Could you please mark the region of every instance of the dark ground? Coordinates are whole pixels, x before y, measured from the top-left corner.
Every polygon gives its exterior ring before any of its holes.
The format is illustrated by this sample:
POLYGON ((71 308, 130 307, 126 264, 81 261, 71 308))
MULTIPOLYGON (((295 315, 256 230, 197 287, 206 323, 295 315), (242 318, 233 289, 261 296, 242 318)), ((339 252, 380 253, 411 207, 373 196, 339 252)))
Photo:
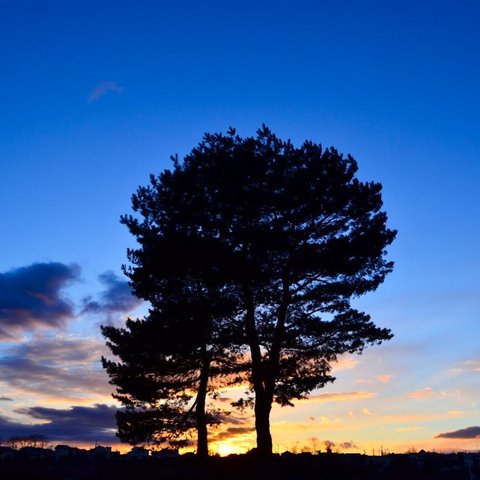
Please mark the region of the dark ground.
POLYGON ((458 454, 446 455, 431 453, 422 454, 386 455, 382 457, 371 457, 363 455, 333 454, 311 455, 307 454, 274 456, 268 459, 259 459, 252 455, 231 456, 226 458, 214 457, 201 461, 193 456, 186 455, 175 458, 160 458, 134 459, 123 456, 107 459, 78 459, 72 458, 24 459, 19 458, 0 460, 0 479, 5 480, 94 480, 98 479, 137 480, 151 479, 162 480, 261 480, 265 479, 286 480, 453 480, 473 480, 480 479, 480 454, 458 454))

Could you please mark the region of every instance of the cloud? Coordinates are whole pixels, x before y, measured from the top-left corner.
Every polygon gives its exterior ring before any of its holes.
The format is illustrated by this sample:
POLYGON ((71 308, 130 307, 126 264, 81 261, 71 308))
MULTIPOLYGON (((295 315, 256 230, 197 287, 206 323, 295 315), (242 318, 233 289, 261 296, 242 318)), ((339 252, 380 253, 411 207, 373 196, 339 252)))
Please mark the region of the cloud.
POLYGON ((321 393, 316 395, 312 395, 309 399, 310 400, 322 402, 326 402, 347 401, 372 398, 376 396, 376 393, 372 392, 346 392, 344 393, 321 393))
POLYGON ((13 340, 23 331, 30 331, 40 327, 49 327, 58 328, 63 326, 74 317, 73 307, 70 301, 62 297, 61 292, 71 282, 78 279, 79 269, 77 265, 67 265, 56 262, 49 263, 37 263, 24 267, 11 270, 5 273, 0 273, 0 340, 13 340))
POLYGON ((459 373, 467 372, 470 373, 480 373, 480 360, 478 359, 472 359, 463 362, 457 365, 453 370, 454 372, 459 373))
POLYGON ((0 396, 0 401, 13 401, 13 399, 9 397, 4 396, 0 396))
POLYGON ((387 374, 380 374, 375 376, 375 380, 371 379, 368 379, 360 378, 355 381, 356 384, 363 384, 361 385, 374 384, 376 379, 377 382, 384 383, 388 383, 392 381, 393 375, 387 374))
POLYGON ((438 434, 433 438, 438 438, 461 439, 473 439, 480 438, 480 426, 473 426, 450 432, 442 433, 438 434))
POLYGON ((91 103, 97 100, 109 92, 122 93, 125 89, 113 81, 104 81, 99 84, 89 93, 88 98, 88 102, 91 103))
POLYGON ((446 413, 448 413, 448 415, 457 416, 461 416, 465 415, 465 412, 460 410, 450 410, 446 413))
POLYGON ((229 439, 233 437, 236 437, 249 434, 255 431, 255 428, 252 426, 246 426, 244 427, 230 427, 223 431, 217 433, 211 436, 211 441, 214 442, 224 441, 229 439))
POLYGON ((332 364, 333 370, 336 372, 345 370, 349 370, 355 368, 358 363, 358 360, 356 359, 351 355, 345 355, 340 357, 337 361, 332 364))
POLYGON ((436 395, 436 394, 431 387, 427 387, 423 389, 409 393, 409 398, 414 399, 421 399, 430 398, 436 395))
POLYGON ((128 282, 122 279, 112 272, 108 271, 99 276, 100 282, 105 286, 104 290, 96 300, 91 297, 84 299, 84 305, 82 313, 92 313, 105 315, 110 321, 115 314, 124 314, 128 313, 140 305, 144 301, 134 296, 128 282))
POLYGON ((73 406, 68 409, 56 409, 41 407, 36 407, 21 409, 16 412, 43 423, 35 424, 25 424, 13 421, 6 417, 0 415, 0 437, 7 438, 22 435, 44 435, 49 441, 78 443, 87 442, 93 443, 97 441, 104 443, 113 443, 119 442, 115 435, 116 427, 115 414, 118 408, 101 404, 97 404, 92 407, 73 406))
POLYGON ((5 355, 0 358, 0 369, 2 373, 0 382, 13 389, 36 394, 46 398, 78 400, 93 396, 108 396, 113 389, 108 383, 108 378, 105 372, 99 365, 101 356, 106 353, 106 347, 101 340, 86 339, 71 337, 36 338, 28 342, 17 345, 6 350, 5 355))

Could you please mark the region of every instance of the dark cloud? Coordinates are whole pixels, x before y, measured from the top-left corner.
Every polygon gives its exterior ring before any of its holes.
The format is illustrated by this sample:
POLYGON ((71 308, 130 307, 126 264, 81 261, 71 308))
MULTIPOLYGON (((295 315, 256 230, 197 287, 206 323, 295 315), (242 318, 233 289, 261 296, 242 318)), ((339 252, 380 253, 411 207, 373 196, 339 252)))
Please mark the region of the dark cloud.
POLYGON ((112 272, 108 271, 98 277, 100 281, 105 287, 105 290, 101 293, 98 299, 86 298, 84 301, 83 313, 93 313, 106 315, 109 319, 116 314, 128 313, 141 304, 142 300, 134 296, 127 281, 122 279, 112 272))
POLYGON ((25 408, 16 412, 27 416, 31 419, 45 422, 35 425, 22 423, 0 416, 0 437, 5 438, 23 435, 44 435, 50 442, 84 443, 89 442, 93 444, 97 441, 103 443, 115 443, 119 441, 115 434, 116 428, 115 415, 117 407, 97 404, 92 407, 74 406, 68 409, 56 409, 41 407, 25 408))
POLYGON ((217 412, 215 416, 218 421, 224 424, 235 425, 241 425, 250 424, 253 418, 250 412, 240 412, 232 410, 233 411, 229 411, 217 412))
POLYGON ((0 396, 0 401, 13 401, 13 399, 9 397, 4 396, 0 396))
POLYGON ((106 353, 106 347, 101 339, 84 339, 72 337, 58 338, 40 338, 9 348, 0 359, 0 369, 2 373, 0 381, 11 389, 17 389, 46 396, 76 399, 85 398, 85 394, 109 395, 113 388, 108 385, 108 377, 100 365, 100 357, 106 353))
POLYGON ((253 426, 246 426, 244 427, 230 427, 223 431, 217 433, 210 437, 212 441, 223 441, 235 437, 242 435, 248 434, 256 430, 253 426))
POLYGON ((5 273, 0 273, 0 339, 13 339, 24 330, 30 331, 40 327, 61 327, 74 316, 72 303, 61 295, 62 290, 71 282, 78 279, 79 267, 75 265, 67 265, 56 262, 49 263, 38 263, 9 271, 5 273))
POLYGON ((462 439, 473 439, 480 438, 480 426, 473 426, 450 432, 442 433, 438 434, 433 438, 439 438, 462 439))

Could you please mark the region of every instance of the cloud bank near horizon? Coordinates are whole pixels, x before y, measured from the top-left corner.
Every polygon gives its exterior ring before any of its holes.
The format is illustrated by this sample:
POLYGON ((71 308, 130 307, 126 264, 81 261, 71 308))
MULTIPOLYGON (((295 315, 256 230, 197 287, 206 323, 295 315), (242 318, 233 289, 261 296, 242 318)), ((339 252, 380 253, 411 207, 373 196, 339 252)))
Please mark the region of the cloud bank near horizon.
POLYGON ((27 416, 36 421, 45 422, 37 424, 23 424, 0 415, 0 438, 10 438, 15 436, 36 435, 44 435, 48 441, 58 442, 91 443, 99 442, 104 443, 118 443, 119 439, 115 435, 116 428, 115 415, 118 407, 101 404, 96 404, 92 407, 74 406, 67 409, 57 409, 42 407, 35 407, 20 409, 15 412, 27 416))
POLYGON ((472 426, 454 431, 437 434, 434 438, 462 439, 473 439, 480 438, 480 426, 472 426))

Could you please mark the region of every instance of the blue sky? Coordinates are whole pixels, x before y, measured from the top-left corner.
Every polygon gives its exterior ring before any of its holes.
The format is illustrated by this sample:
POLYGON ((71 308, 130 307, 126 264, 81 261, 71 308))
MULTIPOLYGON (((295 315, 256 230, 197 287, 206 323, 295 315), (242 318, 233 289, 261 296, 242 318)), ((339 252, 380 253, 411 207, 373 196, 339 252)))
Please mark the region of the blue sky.
MULTIPOLYGON (((396 262, 395 270, 377 292, 357 301, 380 325, 392 328, 395 339, 354 359, 343 359, 338 368, 337 382, 318 394, 335 394, 275 413, 274 434, 284 449, 308 440, 300 425, 308 425, 308 436, 341 444, 351 440, 362 450, 387 445, 398 450, 416 445, 431 448, 478 448, 479 438, 433 439, 438 434, 480 425, 480 352, 478 348, 480 281, 478 185, 480 178, 480 62, 480 5, 474 1, 373 1, 155 2, 151 1, 45 2, 0 0, 0 210, 2 222, 0 269, 0 362, 5 373, 0 380, 0 437, 37 419, 49 423, 52 432, 58 415, 94 413, 95 405, 111 405, 110 388, 97 363, 103 349, 97 326, 106 321, 118 322, 138 306, 124 288, 121 267, 133 242, 118 216, 130 212, 130 196, 150 175, 170 166, 170 154, 186 155, 206 132, 225 131, 233 125, 242 136, 252 135, 265 122, 276 134, 297 144, 308 139, 353 155, 358 162, 360 179, 381 181, 390 226, 400 232, 388 255, 396 262), (23 282, 36 289, 36 297, 21 295, 23 282), (49 393, 54 378, 60 385, 49 393), (58 409, 57 415, 38 408, 58 409)), ((231 442, 231 448, 246 448, 249 436, 231 442)))

